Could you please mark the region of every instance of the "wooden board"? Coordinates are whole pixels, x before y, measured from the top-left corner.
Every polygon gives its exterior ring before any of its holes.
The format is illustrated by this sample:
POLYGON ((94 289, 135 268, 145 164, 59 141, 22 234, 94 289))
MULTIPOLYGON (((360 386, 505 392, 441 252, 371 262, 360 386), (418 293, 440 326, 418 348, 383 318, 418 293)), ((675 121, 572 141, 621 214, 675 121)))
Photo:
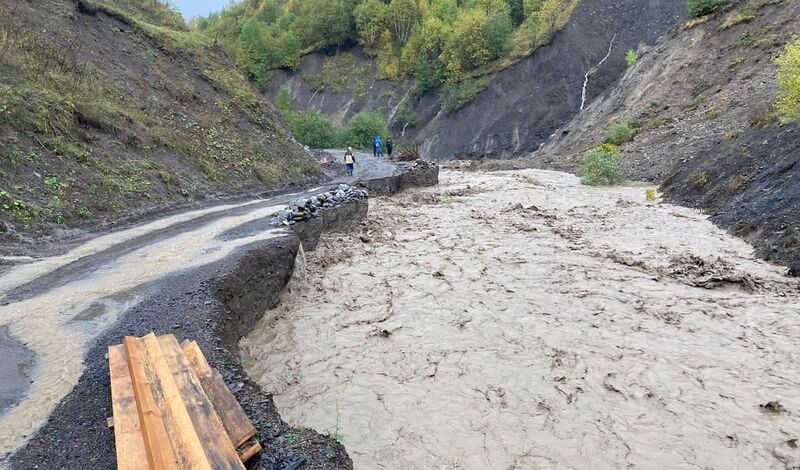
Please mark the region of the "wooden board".
POLYGON ((176 381, 171 372, 158 340, 156 336, 152 333, 141 338, 144 353, 147 358, 148 367, 147 371, 152 379, 152 387, 155 399, 163 413, 163 422, 168 432, 169 440, 182 468, 208 470, 212 468, 204 450, 204 444, 201 440, 194 426, 176 381))
POLYGON ((234 446, 238 448, 256 434, 256 429, 233 394, 229 391, 222 377, 217 371, 210 367, 196 342, 192 341, 183 343, 183 351, 188 361, 219 416, 234 446))
POLYGON ((157 400, 156 396, 160 391, 155 380, 148 373, 149 364, 147 354, 139 338, 131 337, 125 337, 123 342, 127 356, 130 373, 145 447, 150 468, 162 470, 179 469, 179 460, 173 451, 166 424, 167 419, 158 404, 163 401, 163 397, 157 400))
POLYGON ((260 444, 255 438, 252 438, 237 449, 241 462, 245 462, 262 450, 262 446, 260 444))
POLYGON ((176 339, 173 335, 158 336, 158 342, 171 375, 174 379, 195 431, 202 444, 205 455, 211 467, 216 470, 235 469, 244 469, 242 462, 220 418, 215 410, 215 405, 210 401, 176 339))
POLYGON ((148 460, 144 442, 131 379, 124 347, 123 345, 110 346, 108 356, 109 364, 113 413, 114 417, 113 424, 114 429, 117 466, 118 470, 137 470, 149 468, 148 460))

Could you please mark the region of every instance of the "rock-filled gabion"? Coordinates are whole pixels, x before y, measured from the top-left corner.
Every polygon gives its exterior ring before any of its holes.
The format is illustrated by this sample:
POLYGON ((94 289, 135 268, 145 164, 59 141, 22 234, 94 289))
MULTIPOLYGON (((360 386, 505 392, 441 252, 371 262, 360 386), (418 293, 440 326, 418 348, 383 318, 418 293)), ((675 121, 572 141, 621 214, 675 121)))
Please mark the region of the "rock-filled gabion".
POLYGON ((368 192, 364 189, 356 188, 346 184, 340 184, 337 188, 328 192, 308 197, 303 197, 290 202, 288 206, 274 215, 275 219, 280 223, 290 225, 300 221, 306 221, 312 218, 317 217, 322 209, 332 208, 358 200, 368 198, 368 192))
POLYGON ((410 164, 410 168, 412 169, 423 168, 423 169, 435 167, 437 166, 437 163, 425 160, 417 160, 410 164))

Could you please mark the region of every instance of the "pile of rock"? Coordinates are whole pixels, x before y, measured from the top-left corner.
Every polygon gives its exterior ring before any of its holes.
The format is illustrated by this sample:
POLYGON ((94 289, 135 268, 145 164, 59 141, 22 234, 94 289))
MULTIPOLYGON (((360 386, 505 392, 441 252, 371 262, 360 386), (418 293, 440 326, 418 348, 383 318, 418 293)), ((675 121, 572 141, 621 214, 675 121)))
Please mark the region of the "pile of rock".
POLYGON ((368 198, 368 192, 364 189, 356 188, 346 184, 339 184, 337 188, 314 196, 300 198, 290 202, 288 206, 274 215, 278 222, 283 224, 290 225, 300 221, 306 221, 318 216, 321 210, 335 207, 362 199, 368 198))
POLYGON ((418 168, 423 169, 432 168, 437 166, 437 163, 425 160, 419 159, 410 164, 409 167, 413 170, 418 168))

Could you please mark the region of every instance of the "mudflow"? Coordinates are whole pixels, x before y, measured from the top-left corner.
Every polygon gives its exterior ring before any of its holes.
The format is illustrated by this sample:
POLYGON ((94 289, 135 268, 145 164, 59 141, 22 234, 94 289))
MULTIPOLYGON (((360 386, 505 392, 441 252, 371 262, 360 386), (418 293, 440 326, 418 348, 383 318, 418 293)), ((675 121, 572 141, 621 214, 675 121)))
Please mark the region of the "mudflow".
POLYGON ((279 411, 289 422, 314 428, 343 440, 357 468, 453 469, 592 468, 798 468, 800 464, 800 353, 800 294, 797 281, 784 276, 784 269, 754 259, 750 246, 718 229, 694 210, 646 201, 644 187, 592 188, 581 186, 574 176, 554 172, 526 171, 485 174, 443 171, 441 186, 371 201, 371 215, 360 234, 329 236, 309 258, 305 273, 297 275, 281 307, 271 312, 241 344, 247 371, 274 395, 279 411))

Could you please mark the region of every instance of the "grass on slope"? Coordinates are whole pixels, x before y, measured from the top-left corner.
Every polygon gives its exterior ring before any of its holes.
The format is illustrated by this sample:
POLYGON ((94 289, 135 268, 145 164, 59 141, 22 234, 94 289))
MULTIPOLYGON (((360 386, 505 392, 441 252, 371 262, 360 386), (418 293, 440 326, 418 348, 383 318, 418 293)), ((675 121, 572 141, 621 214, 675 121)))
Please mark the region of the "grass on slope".
POLYGON ((75 13, 72 2, 48 2, 35 17, 25 1, 0 4, 0 232, 28 232, 63 224, 76 225, 99 214, 109 214, 131 208, 205 197, 209 193, 234 192, 259 181, 271 186, 318 172, 287 141, 249 83, 205 36, 188 31, 179 15, 156 0, 81 0, 75 13), (85 30, 57 22, 71 14, 88 23, 113 19, 128 27, 111 27, 113 20, 85 30), (113 56, 92 56, 83 49, 91 41, 113 47, 129 45, 129 49, 109 51, 113 56), (128 69, 123 54, 129 54, 146 64, 128 69), (43 36, 40 21, 55 31, 43 36), (94 35, 109 34, 100 41, 94 35))

